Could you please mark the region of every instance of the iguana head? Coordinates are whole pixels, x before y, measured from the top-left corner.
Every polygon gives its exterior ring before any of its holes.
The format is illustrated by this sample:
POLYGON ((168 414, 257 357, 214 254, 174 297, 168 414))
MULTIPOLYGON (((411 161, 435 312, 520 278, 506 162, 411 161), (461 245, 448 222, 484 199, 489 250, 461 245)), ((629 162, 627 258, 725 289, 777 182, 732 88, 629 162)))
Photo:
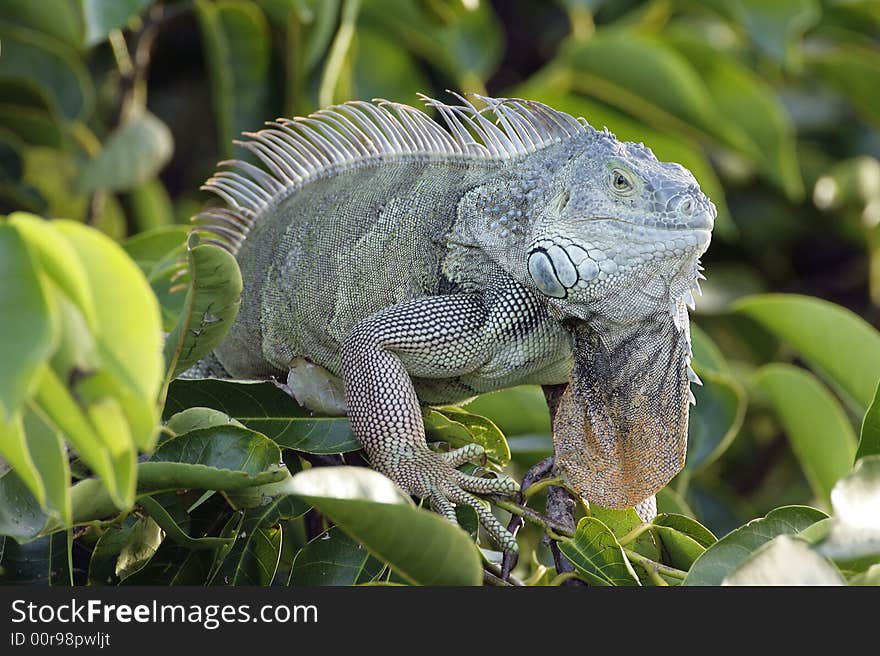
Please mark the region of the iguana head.
POLYGON ((534 206, 526 255, 530 281, 565 315, 586 319, 597 312, 622 321, 651 314, 658 308, 670 308, 679 297, 690 302, 689 291, 697 276, 697 260, 708 247, 717 209, 704 194, 692 174, 680 164, 658 161, 649 148, 639 144, 617 141, 610 133, 597 131, 581 136, 567 144, 567 161, 550 176, 552 192, 543 199, 544 206, 534 206))

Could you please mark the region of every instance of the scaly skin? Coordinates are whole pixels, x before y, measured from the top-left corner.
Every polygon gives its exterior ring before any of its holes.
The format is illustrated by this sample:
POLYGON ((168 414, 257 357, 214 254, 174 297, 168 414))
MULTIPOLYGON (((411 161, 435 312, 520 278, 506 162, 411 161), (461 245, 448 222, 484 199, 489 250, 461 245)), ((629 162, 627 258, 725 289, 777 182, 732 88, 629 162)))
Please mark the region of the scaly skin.
POLYGON ((471 493, 514 494, 517 484, 506 476, 490 479, 466 475, 455 468, 481 455, 475 446, 439 455, 426 446, 421 404, 461 402, 480 393, 526 383, 548 385, 572 382, 557 414, 569 420, 554 430, 560 468, 580 495, 607 505, 627 506, 648 500, 681 466, 686 438, 689 356, 686 304, 698 274, 697 259, 707 247, 716 210, 684 167, 659 162, 645 146, 623 142, 536 102, 481 98, 494 113, 495 123, 468 103, 449 107, 430 100, 447 122, 449 133, 410 106, 355 103, 326 110, 302 121, 274 123, 242 144, 261 158, 266 170, 238 162, 205 184, 228 201, 230 209, 208 210, 197 218, 237 255, 245 284, 240 315, 211 361, 228 375, 241 378, 286 377, 293 394, 305 405, 322 412, 345 411, 373 466, 454 522, 454 504, 474 506, 484 526, 508 553, 516 550, 516 541, 471 493))

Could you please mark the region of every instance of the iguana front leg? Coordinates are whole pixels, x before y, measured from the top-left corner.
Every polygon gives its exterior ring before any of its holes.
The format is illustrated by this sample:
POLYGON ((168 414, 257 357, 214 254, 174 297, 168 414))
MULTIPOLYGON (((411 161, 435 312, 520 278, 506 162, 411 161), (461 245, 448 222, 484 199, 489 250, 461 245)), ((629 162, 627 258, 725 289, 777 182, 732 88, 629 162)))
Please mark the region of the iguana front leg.
POLYGON ((486 479, 465 474, 454 468, 480 454, 480 448, 467 447, 445 454, 434 453, 427 446, 419 401, 411 378, 451 378, 474 370, 484 361, 491 345, 490 311, 482 298, 474 295, 420 298, 376 313, 357 326, 345 341, 342 351, 342 361, 349 417, 353 431, 364 447, 374 468, 386 475, 411 494, 429 499, 434 509, 455 523, 454 505, 469 505, 475 509, 482 524, 507 552, 518 548, 515 539, 470 492, 514 494, 519 488, 511 478, 486 479))

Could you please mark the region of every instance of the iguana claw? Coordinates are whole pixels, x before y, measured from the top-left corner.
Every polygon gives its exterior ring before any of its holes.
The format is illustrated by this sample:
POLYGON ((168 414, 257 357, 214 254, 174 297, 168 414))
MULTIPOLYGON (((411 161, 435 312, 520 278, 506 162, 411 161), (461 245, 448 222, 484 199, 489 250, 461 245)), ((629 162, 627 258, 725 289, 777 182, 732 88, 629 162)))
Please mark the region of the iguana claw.
POLYGON ((480 445, 469 445, 440 455, 428 450, 398 460, 395 466, 395 472, 384 472, 411 494, 430 501, 434 510, 457 525, 454 507, 458 505, 468 505, 474 509, 482 525, 505 552, 516 552, 518 548, 515 537, 509 533, 484 504, 471 493, 511 496, 517 493, 519 486, 510 476, 500 475, 495 478, 485 478, 464 473, 454 467, 471 460, 479 460, 486 454, 480 445))

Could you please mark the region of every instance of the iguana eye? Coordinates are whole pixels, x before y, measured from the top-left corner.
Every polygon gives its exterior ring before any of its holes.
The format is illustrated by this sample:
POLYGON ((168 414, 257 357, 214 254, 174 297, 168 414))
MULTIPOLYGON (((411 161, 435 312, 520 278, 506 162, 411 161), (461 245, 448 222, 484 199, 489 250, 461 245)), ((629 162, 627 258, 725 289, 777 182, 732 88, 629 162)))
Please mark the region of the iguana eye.
POLYGON ((622 192, 630 191, 633 187, 632 181, 626 173, 619 169, 613 169, 611 175, 611 180, 613 188, 617 191, 622 192))

